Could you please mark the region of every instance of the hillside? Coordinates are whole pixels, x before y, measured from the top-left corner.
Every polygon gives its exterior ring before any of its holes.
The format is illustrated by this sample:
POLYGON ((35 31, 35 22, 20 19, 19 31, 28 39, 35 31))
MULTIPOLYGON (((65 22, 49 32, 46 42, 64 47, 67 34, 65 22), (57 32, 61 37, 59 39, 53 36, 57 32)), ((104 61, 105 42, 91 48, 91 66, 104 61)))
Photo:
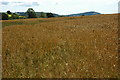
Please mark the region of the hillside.
POLYGON ((109 15, 95 15, 89 16, 69 17, 47 18, 24 19, 16 20, 5 20, 1 22, 3 22, 2 35, 2 45, 3 73, 3 78, 117 78, 119 77, 118 64, 119 66, 118 59, 118 27, 117 29, 118 23, 118 15, 116 14, 113 14, 109 15))
POLYGON ((91 11, 90 12, 78 13, 76 14, 64 15, 68 17, 73 16, 88 16, 93 15, 97 15, 102 14, 97 12, 91 11))

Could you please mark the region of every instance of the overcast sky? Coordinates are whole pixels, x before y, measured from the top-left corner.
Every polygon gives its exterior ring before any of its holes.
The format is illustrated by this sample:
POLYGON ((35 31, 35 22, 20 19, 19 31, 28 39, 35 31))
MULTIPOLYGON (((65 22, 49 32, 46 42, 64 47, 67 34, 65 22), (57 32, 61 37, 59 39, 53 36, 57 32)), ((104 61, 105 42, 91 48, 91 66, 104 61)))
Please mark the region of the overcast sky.
POLYGON ((59 14, 63 15, 68 14, 80 13, 84 12, 93 11, 99 12, 105 14, 109 14, 118 13, 118 4, 119 0, 0 0, 0 12, 7 12, 5 11, 10 10, 12 12, 23 12, 27 11, 28 8, 32 8, 37 12, 50 12, 59 14))

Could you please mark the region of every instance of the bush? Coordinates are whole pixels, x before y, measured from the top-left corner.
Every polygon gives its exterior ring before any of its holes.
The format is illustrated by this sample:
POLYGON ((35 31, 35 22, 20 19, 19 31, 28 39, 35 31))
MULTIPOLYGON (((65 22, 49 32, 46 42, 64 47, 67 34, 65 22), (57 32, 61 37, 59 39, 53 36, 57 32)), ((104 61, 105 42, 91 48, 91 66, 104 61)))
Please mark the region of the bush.
POLYGON ((8 20, 8 15, 6 13, 2 13, 2 20, 8 20))
POLYGON ((46 13, 48 18, 53 17, 55 16, 51 13, 46 13))
POLYGON ((14 13, 12 15, 12 19, 19 19, 19 15, 14 13))
POLYGON ((39 17, 46 18, 47 18, 47 17, 46 13, 42 12, 41 11, 41 16, 39 17))

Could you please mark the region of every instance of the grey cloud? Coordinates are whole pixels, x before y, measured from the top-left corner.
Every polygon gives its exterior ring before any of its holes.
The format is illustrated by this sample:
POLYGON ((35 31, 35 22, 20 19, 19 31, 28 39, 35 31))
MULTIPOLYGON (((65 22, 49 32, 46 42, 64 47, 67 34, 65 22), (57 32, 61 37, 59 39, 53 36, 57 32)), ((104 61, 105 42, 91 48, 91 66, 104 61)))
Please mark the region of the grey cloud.
POLYGON ((37 2, 28 3, 30 2, 27 3, 23 2, 0 2, 0 4, 4 5, 8 5, 9 3, 16 4, 19 6, 31 7, 34 6, 39 6, 39 3, 37 2))
POLYGON ((15 3, 20 4, 24 2, 0 2, 0 4, 5 5, 7 5, 11 3, 17 4, 15 3))
POLYGON ((31 3, 35 6, 39 6, 39 3, 35 2, 31 3))
POLYGON ((15 3, 24 3, 22 2, 12 2, 15 3))
POLYGON ((8 2, 0 2, 2 5, 8 5, 10 3, 8 2))
POLYGON ((25 4, 19 5, 20 6, 31 7, 33 5, 27 4, 23 3, 25 4))
POLYGON ((24 3, 18 6, 21 6, 30 7, 35 6, 39 6, 39 3, 35 2, 31 2, 33 3, 24 3))

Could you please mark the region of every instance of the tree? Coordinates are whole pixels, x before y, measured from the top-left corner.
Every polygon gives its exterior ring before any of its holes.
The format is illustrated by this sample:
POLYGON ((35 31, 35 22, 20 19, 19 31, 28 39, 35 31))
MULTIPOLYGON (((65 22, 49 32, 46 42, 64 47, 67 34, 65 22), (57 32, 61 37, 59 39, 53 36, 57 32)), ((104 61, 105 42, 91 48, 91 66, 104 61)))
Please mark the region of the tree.
POLYGON ((7 12, 8 14, 12 14, 13 13, 8 10, 7 12))
POLYGON ((85 16, 83 13, 81 16, 85 16))
POLYGON ((13 13, 12 16, 13 19, 19 19, 19 15, 15 13, 13 13))
POLYGON ((39 17, 46 18, 47 17, 46 13, 42 12, 41 11, 41 16, 39 17))
POLYGON ((31 8, 29 8, 26 13, 27 13, 29 19, 30 18, 37 18, 35 11, 31 8))
POLYGON ((8 20, 8 15, 6 13, 2 13, 2 20, 8 20))
POLYGON ((53 17, 55 16, 51 13, 46 13, 48 18, 53 17))
POLYGON ((64 15, 60 15, 59 17, 66 17, 64 15))

